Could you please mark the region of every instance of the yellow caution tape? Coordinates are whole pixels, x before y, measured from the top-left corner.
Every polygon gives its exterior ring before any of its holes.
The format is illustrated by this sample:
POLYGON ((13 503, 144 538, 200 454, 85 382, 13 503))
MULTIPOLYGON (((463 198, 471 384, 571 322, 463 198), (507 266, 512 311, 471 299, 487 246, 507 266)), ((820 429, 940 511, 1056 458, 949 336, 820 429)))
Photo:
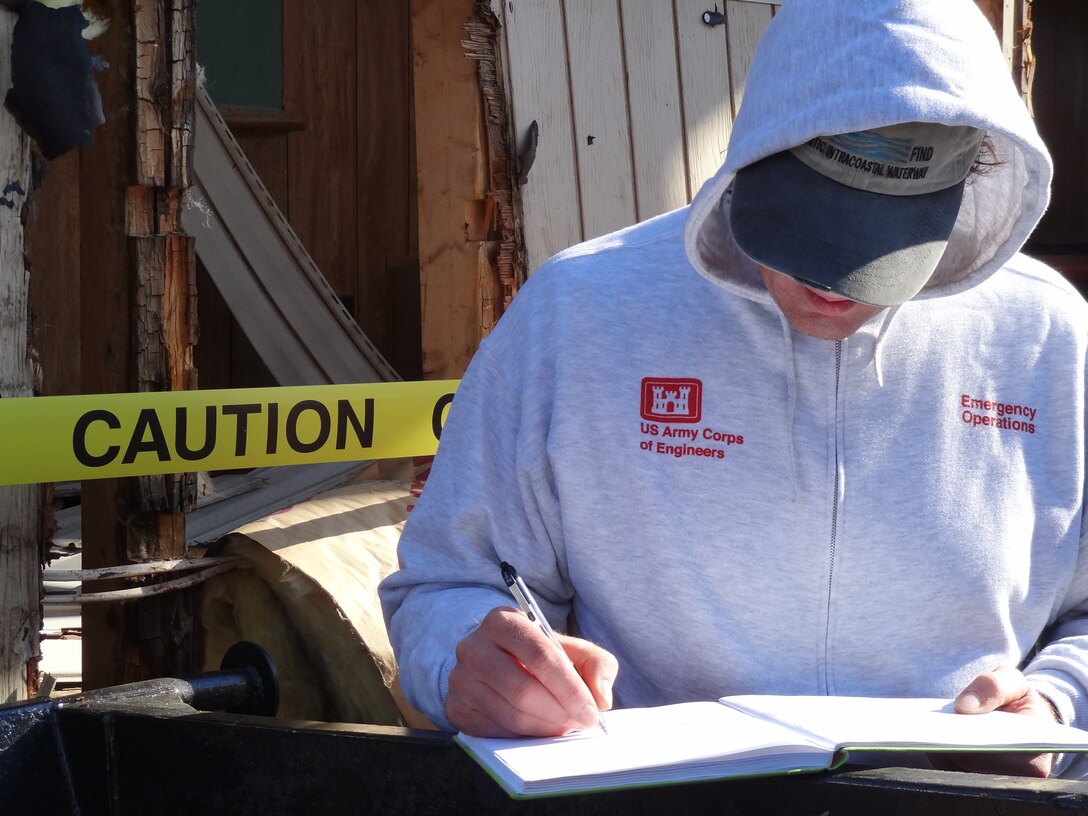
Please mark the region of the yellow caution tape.
POLYGON ((337 385, 0 399, 0 484, 34 483, 298 464, 423 456, 434 454, 458 380, 337 385))

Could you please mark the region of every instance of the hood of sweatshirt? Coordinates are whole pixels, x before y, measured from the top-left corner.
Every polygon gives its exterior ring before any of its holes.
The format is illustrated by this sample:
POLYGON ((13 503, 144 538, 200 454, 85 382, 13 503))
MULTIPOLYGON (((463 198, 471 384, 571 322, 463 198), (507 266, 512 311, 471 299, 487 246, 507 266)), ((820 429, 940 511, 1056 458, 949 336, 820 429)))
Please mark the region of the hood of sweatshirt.
POLYGON ((979 284, 1009 260, 1027 239, 1047 207, 1052 170, 1051 159, 1014 84, 994 31, 972 0, 867 0, 853 4, 836 0, 785 0, 757 47, 723 167, 701 189, 690 207, 685 230, 685 246, 689 258, 702 275, 753 300, 770 301, 754 263, 738 250, 729 231, 729 192, 737 170, 772 154, 803 144, 813 138, 910 122, 968 125, 985 130, 998 165, 968 179, 961 208, 946 250, 929 281, 915 299, 954 294, 979 284))

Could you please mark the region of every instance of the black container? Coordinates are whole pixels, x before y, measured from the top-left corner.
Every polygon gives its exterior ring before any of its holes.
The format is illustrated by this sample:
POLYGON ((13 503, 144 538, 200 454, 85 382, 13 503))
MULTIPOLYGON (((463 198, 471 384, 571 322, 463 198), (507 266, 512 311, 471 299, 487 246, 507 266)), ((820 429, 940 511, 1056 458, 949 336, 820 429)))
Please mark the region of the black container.
POLYGON ((851 769, 821 774, 699 783, 524 801, 511 800, 452 740, 450 734, 378 726, 290 721, 267 716, 275 710, 275 672, 259 650, 248 651, 233 667, 187 679, 169 678, 102 690, 68 700, 28 703, 0 708, 0 814, 16 816, 172 814, 345 814, 443 814, 715 814, 805 816, 988 814, 1067 814, 1088 812, 1088 784, 909 769, 851 769))

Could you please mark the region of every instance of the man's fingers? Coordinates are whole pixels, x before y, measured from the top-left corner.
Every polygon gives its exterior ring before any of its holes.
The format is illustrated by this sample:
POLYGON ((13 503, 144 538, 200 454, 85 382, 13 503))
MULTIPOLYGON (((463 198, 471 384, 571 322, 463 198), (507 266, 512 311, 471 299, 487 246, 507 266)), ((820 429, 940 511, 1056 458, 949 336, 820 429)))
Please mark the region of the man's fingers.
MULTIPOLYGON (((532 736, 555 736, 570 730, 564 713, 558 708, 560 720, 556 721, 538 715, 537 710, 531 707, 524 710, 517 707, 485 681, 460 665, 456 665, 450 675, 450 693, 447 699, 446 713, 449 718, 460 730, 480 736, 499 737, 532 736)), ((525 674, 524 670, 517 666, 518 673, 525 674)))
POLYGON ((544 638, 548 650, 540 649, 538 654, 522 642, 532 638, 534 625, 519 611, 509 608, 499 608, 488 614, 475 633, 461 641, 456 650, 457 662, 450 676, 451 691, 455 690, 467 707, 479 707, 489 711, 490 716, 512 728, 525 727, 523 713, 538 721, 537 725, 524 733, 560 733, 576 726, 570 722, 570 714, 546 686, 546 675, 541 669, 542 660, 557 662, 562 658, 554 647, 544 638))
POLYGON ((1000 709, 1018 711, 1026 705, 1033 691, 1025 676, 1015 668, 1004 666, 982 674, 975 678, 959 695, 955 701, 955 712, 965 714, 983 713, 1000 709))
POLYGON ((611 703, 611 678, 615 676, 615 658, 600 648, 574 638, 563 638, 564 645, 593 673, 591 680, 596 691, 589 688, 565 650, 560 650, 520 611, 507 606, 490 611, 475 631, 459 643, 456 652, 457 661, 450 675, 446 711, 451 723, 466 732, 489 736, 530 735, 556 735, 597 724, 601 704, 611 703))
POLYGON ((571 637, 559 636, 578 673, 593 696, 598 709, 604 711, 611 709, 613 702, 612 690, 618 671, 618 661, 610 652, 588 641, 571 637))
MULTIPOLYGON (((544 634, 538 625, 530 621, 524 614, 512 609, 500 609, 498 614, 489 614, 480 628, 490 630, 493 626, 498 645, 510 654, 528 673, 521 675, 504 675, 491 685, 518 708, 524 710, 541 706, 540 687, 546 690, 567 716, 567 728, 582 728, 596 725, 599 713, 596 700, 572 662, 566 651, 558 649, 544 634)), ((556 718, 555 714, 549 713, 548 718, 556 718)))

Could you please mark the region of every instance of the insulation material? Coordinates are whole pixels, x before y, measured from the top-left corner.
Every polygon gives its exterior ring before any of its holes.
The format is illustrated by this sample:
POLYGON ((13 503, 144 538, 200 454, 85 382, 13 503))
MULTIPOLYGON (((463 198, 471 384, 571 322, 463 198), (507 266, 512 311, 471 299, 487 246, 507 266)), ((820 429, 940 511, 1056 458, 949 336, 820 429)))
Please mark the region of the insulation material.
POLYGON ((19 18, 14 27, 12 46, 12 85, 4 102, 28 134, 36 140, 44 156, 53 159, 74 148, 82 148, 91 144, 93 130, 105 121, 99 92, 94 79, 94 71, 108 67, 101 59, 91 54, 84 38, 84 30, 89 24, 79 5, 53 9, 35 1, 4 0, 4 5, 19 10, 19 18))
POLYGON ((216 669, 229 646, 241 639, 260 643, 277 666, 280 682, 280 718, 431 727, 424 717, 407 705, 396 684, 396 668, 377 594, 378 582, 396 568, 396 547, 412 498, 412 481, 377 480, 360 482, 332 490, 230 533, 218 542, 211 553, 240 556, 252 566, 206 581, 200 594, 203 668, 216 669))

